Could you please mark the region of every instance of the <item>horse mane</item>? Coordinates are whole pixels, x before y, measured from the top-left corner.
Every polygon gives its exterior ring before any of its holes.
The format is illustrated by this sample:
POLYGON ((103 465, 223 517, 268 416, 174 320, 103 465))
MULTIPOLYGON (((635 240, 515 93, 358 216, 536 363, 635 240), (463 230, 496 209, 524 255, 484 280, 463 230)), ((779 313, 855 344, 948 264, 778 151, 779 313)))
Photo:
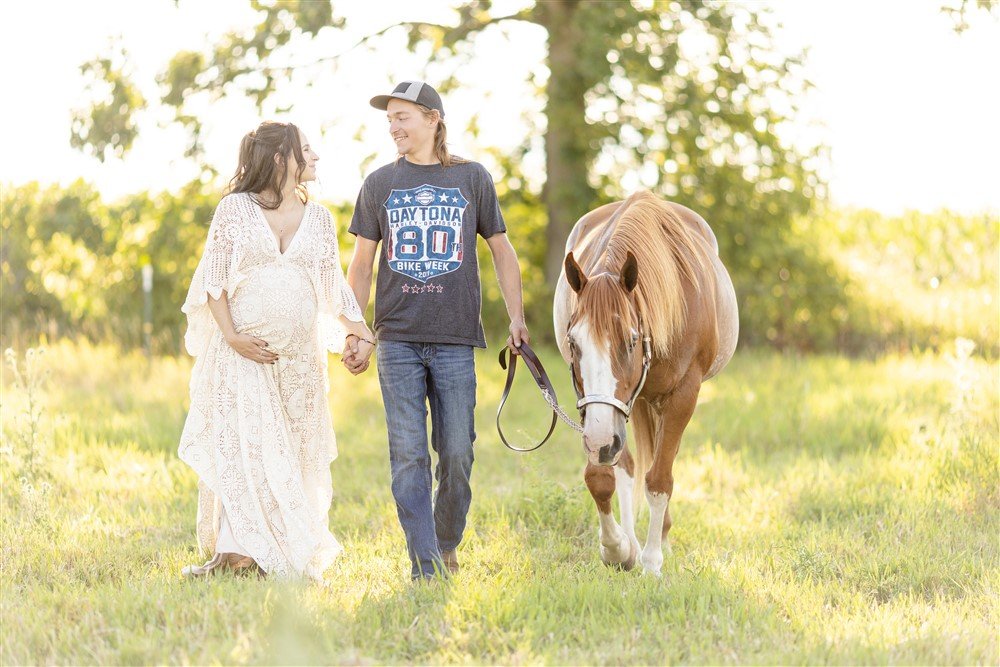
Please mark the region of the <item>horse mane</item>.
POLYGON ((589 279, 587 288, 581 296, 579 307, 588 314, 588 320, 597 339, 610 341, 615 336, 626 339, 634 323, 624 322, 618 314, 628 310, 627 297, 618 285, 618 276, 629 251, 635 256, 639 267, 639 276, 635 294, 638 309, 655 355, 666 356, 676 337, 682 333, 687 321, 687 305, 684 293, 684 282, 692 285, 697 292, 702 288, 700 276, 705 275, 705 260, 701 240, 673 211, 663 200, 648 191, 639 191, 628 198, 619 209, 616 222, 603 256, 603 273, 589 279))

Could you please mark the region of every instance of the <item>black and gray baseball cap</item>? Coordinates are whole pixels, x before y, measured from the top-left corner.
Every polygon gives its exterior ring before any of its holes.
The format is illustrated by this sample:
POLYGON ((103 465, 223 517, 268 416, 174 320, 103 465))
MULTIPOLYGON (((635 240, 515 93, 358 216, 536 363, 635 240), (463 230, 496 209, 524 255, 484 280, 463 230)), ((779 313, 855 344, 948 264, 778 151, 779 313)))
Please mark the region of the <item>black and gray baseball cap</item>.
POLYGON ((428 84, 420 81, 403 81, 396 86, 392 93, 371 98, 370 103, 375 109, 386 110, 389 100, 393 98, 404 100, 425 106, 430 109, 435 109, 444 117, 443 103, 440 96, 436 90, 428 84))

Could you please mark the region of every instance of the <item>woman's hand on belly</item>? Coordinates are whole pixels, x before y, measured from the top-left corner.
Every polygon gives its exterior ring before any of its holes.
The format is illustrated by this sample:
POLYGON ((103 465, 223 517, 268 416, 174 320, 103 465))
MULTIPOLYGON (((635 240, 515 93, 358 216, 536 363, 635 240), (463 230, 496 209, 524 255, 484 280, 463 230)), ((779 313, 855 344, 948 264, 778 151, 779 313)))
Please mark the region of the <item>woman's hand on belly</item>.
POLYGON ((252 361, 260 363, 274 364, 278 358, 277 354, 268 348, 268 343, 260 339, 245 333, 234 333, 226 336, 226 342, 238 353, 242 356, 252 361))

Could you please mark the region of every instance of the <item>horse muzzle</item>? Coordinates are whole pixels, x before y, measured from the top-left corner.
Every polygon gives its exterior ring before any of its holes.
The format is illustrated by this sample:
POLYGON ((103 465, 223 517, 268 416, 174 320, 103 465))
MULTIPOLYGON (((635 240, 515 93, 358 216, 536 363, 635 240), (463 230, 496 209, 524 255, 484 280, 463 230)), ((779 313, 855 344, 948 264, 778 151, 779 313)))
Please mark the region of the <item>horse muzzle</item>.
POLYGON ((621 435, 617 433, 613 435, 611 443, 595 449, 585 445, 589 463, 593 465, 604 466, 612 466, 616 464, 624 447, 625 438, 621 435))

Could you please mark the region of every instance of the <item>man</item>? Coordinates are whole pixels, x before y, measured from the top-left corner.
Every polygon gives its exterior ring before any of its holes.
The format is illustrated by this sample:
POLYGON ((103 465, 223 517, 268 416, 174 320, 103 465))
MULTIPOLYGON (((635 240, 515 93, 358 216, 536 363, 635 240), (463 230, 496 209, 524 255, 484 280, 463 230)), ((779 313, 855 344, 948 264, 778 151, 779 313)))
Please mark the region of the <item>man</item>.
MULTIPOLYGON (((490 249, 511 323, 508 344, 513 351, 529 339, 523 316, 521 282, 517 257, 508 239, 492 179, 482 165, 449 154, 446 144, 445 113, 440 95, 428 83, 405 80, 389 94, 371 98, 370 105, 387 113, 390 134, 397 148, 398 159, 368 175, 361 190, 349 231, 356 236, 356 246, 346 279, 363 308, 369 301, 375 252, 381 241, 375 303, 375 331, 379 343, 377 361, 387 423, 393 496, 407 543, 414 580, 458 570, 457 548, 462 539, 471 498, 476 382, 473 348, 486 346, 480 315, 481 293, 476 249, 477 235, 484 237, 490 249), (428 448, 426 420, 428 402, 431 416, 431 444, 438 456, 435 472, 437 490, 432 504, 431 458, 428 448)), ((370 341, 350 340, 344 362, 354 374, 366 370, 373 347, 370 341)))

